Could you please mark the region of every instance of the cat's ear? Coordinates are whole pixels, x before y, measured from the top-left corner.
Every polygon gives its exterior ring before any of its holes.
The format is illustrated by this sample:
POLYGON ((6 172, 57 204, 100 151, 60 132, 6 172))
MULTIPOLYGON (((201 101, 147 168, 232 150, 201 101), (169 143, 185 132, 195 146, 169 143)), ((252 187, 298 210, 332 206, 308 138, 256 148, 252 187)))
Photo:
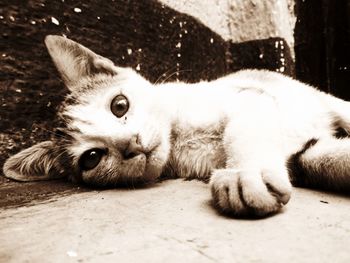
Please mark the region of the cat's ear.
POLYGON ((19 181, 34 181, 54 179, 61 178, 65 176, 63 167, 60 163, 59 158, 61 157, 60 150, 57 149, 52 141, 46 141, 37 144, 18 153, 6 160, 6 161, 3 167, 3 170, 5 177, 19 181))
POLYGON ((75 85, 81 78, 99 73, 103 73, 111 75, 117 74, 117 68, 112 61, 99 55, 98 55, 89 49, 76 42, 64 37, 55 35, 48 35, 45 39, 45 43, 51 57, 55 65, 67 87, 69 88, 75 85))

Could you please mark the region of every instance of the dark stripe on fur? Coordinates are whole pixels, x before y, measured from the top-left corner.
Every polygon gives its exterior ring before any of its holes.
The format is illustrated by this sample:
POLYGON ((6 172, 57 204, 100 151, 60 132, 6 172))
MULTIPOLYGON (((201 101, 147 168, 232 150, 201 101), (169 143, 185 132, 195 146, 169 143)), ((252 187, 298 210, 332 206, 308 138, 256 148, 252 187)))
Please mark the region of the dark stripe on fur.
POLYGON ((291 156, 287 162, 287 165, 291 182, 294 186, 306 186, 307 184, 307 175, 305 170, 302 166, 301 160, 301 156, 309 149, 315 145, 318 141, 318 140, 314 138, 305 143, 305 144, 301 150, 291 156))
POLYGON ((345 138, 349 137, 349 135, 347 131, 343 128, 342 128, 340 123, 337 121, 332 124, 334 132, 333 136, 339 139, 341 138, 345 138))
POLYGON ((337 114, 333 113, 331 113, 330 116, 332 120, 332 122, 331 127, 334 132, 333 131, 333 136, 339 139, 340 138, 345 138, 350 136, 348 131, 344 128, 344 124, 342 124, 342 120, 337 114))

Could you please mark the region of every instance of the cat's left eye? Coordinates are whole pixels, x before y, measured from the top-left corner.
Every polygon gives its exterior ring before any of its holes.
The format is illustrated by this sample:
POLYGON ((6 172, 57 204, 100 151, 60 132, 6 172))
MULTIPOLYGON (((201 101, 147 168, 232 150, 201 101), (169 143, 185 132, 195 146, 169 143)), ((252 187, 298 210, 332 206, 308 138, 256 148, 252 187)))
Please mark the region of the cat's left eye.
POLYGON ((123 117, 125 115, 129 108, 129 102, 127 98, 123 95, 118 95, 112 100, 111 105, 111 110, 114 115, 119 118, 123 117))
POLYGON ((106 154, 106 151, 102 149, 94 148, 83 153, 79 160, 79 164, 80 168, 84 171, 86 171, 90 170, 94 168, 100 163, 102 156, 106 154))

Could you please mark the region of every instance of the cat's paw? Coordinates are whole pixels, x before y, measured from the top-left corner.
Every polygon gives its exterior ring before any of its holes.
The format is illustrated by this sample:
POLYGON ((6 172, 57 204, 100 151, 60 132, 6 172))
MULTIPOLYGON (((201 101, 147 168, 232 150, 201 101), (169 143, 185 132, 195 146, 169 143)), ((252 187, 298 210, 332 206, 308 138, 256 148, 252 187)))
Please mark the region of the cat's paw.
POLYGON ((291 194, 291 185, 289 181, 287 172, 285 169, 273 170, 245 170, 221 169, 214 171, 210 181, 212 195, 215 206, 221 211, 225 213, 232 214, 236 216, 265 216, 269 214, 274 213, 281 209, 281 207, 289 201, 291 194))

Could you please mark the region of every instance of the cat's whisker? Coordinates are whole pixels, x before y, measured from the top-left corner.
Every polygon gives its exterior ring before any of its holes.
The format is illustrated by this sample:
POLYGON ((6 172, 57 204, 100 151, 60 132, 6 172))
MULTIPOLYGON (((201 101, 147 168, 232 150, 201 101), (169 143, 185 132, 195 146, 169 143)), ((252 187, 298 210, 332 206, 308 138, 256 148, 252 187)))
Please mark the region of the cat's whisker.
POLYGON ((155 85, 158 84, 163 77, 166 77, 166 73, 167 74, 172 71, 177 67, 175 66, 171 68, 161 74, 154 83, 155 85))
POLYGON ((39 129, 48 133, 51 135, 53 135, 55 137, 59 137, 65 140, 69 140, 68 136, 67 136, 63 134, 58 134, 57 132, 49 130, 49 129, 42 127, 39 128, 39 129))
POLYGON ((69 154, 68 150, 66 149, 65 149, 59 153, 55 158, 55 160, 59 160, 64 154, 69 154))
POLYGON ((189 69, 185 69, 181 70, 178 70, 174 72, 171 74, 160 83, 163 84, 167 81, 172 77, 178 73, 185 72, 190 72, 193 70, 189 69))
POLYGON ((74 96, 75 95, 70 94, 66 97, 65 102, 66 103, 68 103, 68 101, 71 101, 78 104, 79 103, 81 103, 81 101, 79 101, 79 99, 74 96))

